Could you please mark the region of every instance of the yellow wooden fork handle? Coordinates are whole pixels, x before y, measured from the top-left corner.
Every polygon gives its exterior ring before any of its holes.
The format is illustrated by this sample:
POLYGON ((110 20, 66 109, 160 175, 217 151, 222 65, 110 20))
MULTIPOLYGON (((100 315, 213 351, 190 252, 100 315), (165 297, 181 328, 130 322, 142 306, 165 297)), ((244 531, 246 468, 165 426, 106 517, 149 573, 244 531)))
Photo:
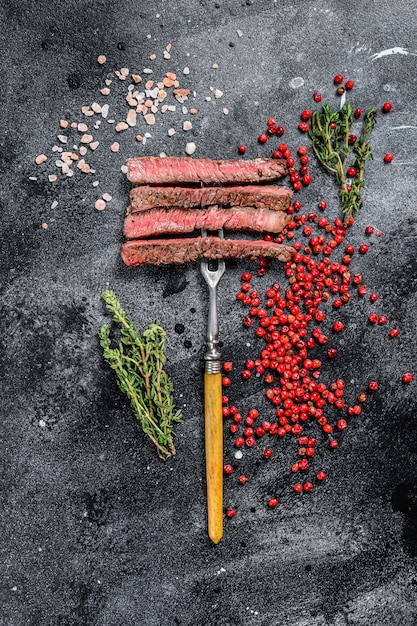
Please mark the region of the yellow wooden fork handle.
POLYGON ((204 396, 205 430, 206 472, 207 496, 208 528, 208 535, 215 544, 219 542, 223 534, 223 426, 222 403, 222 373, 204 373, 204 396))

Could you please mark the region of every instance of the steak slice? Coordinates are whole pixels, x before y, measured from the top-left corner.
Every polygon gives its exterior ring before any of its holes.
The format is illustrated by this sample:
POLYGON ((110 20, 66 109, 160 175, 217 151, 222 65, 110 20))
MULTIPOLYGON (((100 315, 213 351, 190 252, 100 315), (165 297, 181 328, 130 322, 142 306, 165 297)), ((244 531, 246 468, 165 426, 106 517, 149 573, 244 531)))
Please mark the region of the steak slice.
POLYGON ((131 158, 127 160, 127 177, 130 182, 141 185, 146 184, 153 185, 191 183, 218 184, 251 183, 277 180, 288 173, 287 161, 268 158, 259 158, 251 160, 213 160, 206 158, 176 157, 159 157, 147 156, 145 157, 131 158))
POLYGON ((195 261, 202 258, 215 259, 227 258, 231 259, 250 258, 254 259, 260 257, 275 258, 283 262, 290 261, 295 250, 291 247, 260 240, 255 241, 247 240, 235 240, 221 239, 217 237, 198 237, 196 238, 148 240, 133 240, 125 242, 121 248, 121 255, 125 264, 129 266, 137 266, 147 264, 159 265, 176 263, 177 264, 195 261))
POLYGON ((287 209, 290 205, 293 194, 291 188, 271 185, 264 186, 246 185, 248 186, 188 188, 184 187, 163 187, 141 186, 130 189, 130 212, 134 213, 158 207, 181 207, 187 209, 191 207, 203 207, 212 205, 231 206, 265 208, 278 211, 287 209))
POLYGON ((196 229, 203 228, 210 231, 214 231, 222 228, 239 231, 243 230, 261 232, 280 233, 291 219, 290 215, 282 211, 271 211, 267 209, 257 209, 253 207, 222 209, 216 206, 211 206, 205 209, 161 208, 127 215, 124 222, 124 234, 127 239, 146 238, 162 234, 180 234, 191 233, 196 229))

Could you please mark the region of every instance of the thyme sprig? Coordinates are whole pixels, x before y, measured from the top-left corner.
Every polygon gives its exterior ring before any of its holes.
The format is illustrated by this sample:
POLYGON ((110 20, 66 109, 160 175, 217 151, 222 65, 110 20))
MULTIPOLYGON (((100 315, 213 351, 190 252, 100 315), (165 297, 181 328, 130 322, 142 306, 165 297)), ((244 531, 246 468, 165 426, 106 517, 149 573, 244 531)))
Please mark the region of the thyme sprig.
POLYGON ((103 357, 116 374, 117 383, 122 392, 126 394, 130 401, 136 417, 140 422, 143 430, 156 446, 159 457, 165 460, 176 453, 173 441, 174 434, 173 426, 182 420, 181 411, 175 409, 173 399, 173 383, 164 369, 166 360, 165 351, 166 332, 156 323, 150 324, 143 334, 139 335, 123 309, 114 292, 107 289, 102 295, 108 309, 113 315, 113 321, 120 326, 120 340, 117 347, 111 347, 109 324, 103 324, 99 332, 100 343, 103 350, 103 357))
POLYGON ((321 111, 315 110, 312 115, 309 135, 312 141, 312 148, 320 163, 329 171, 335 174, 337 182, 340 186, 339 192, 341 203, 341 209, 346 223, 349 217, 355 214, 362 206, 361 190, 364 184, 364 175, 365 165, 368 160, 372 159, 371 146, 369 138, 376 122, 376 110, 372 108, 365 113, 362 133, 351 149, 349 142, 349 137, 353 120, 351 104, 345 103, 341 109, 333 111, 328 104, 324 104, 321 111), (348 184, 346 174, 347 165, 352 156, 356 157, 353 164, 357 171, 357 175, 348 184))

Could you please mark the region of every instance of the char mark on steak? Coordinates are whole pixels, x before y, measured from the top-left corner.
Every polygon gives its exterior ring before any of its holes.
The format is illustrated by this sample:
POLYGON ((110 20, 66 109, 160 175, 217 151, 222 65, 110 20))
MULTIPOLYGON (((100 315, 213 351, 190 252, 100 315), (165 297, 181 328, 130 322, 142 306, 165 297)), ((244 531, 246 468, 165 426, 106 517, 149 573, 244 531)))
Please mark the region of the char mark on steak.
POLYGON ((131 239, 146 238, 166 234, 170 235, 191 233, 195 230, 203 228, 209 231, 214 231, 224 228, 228 230, 278 233, 282 231, 291 219, 290 215, 282 211, 271 211, 267 209, 257 209, 253 207, 221 209, 215 205, 204 209, 194 209, 170 208, 156 209, 127 215, 124 222, 124 234, 126 238, 131 239))
POLYGON ((149 156, 127 159, 128 170, 127 177, 130 182, 141 185, 188 184, 222 184, 271 182, 285 176, 288 172, 288 167, 286 161, 267 158, 259 158, 251 160, 214 160, 206 158, 176 157, 158 157, 149 156))
POLYGON ((133 240, 125 242, 121 248, 121 255, 125 264, 129 266, 137 266, 147 264, 159 265, 192 262, 202 258, 217 259, 266 258, 274 258, 284 262, 290 261, 295 250, 291 247, 272 243, 261 240, 254 241, 248 240, 232 240, 209 236, 193 238, 154 240, 133 240))
POLYGON ((279 211, 287 209, 290 205, 293 194, 291 188, 271 185, 263 186, 252 185, 225 187, 202 187, 198 188, 182 187, 155 187, 146 185, 132 188, 130 192, 130 204, 129 211, 133 213, 159 207, 181 207, 185 209, 196 207, 204 207, 214 205, 219 205, 223 207, 252 207, 269 209, 279 211))

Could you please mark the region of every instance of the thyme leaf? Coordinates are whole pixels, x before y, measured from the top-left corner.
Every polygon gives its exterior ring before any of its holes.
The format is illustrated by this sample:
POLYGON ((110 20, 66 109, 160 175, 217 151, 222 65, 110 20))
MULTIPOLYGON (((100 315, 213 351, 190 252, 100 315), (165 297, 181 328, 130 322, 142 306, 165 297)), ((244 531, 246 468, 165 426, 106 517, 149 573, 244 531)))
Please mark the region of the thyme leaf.
POLYGON ((340 110, 333 111, 328 104, 324 104, 321 111, 315 110, 312 115, 309 135, 312 142, 313 151, 317 158, 324 168, 333 173, 339 186, 339 194, 341 202, 341 207, 345 223, 362 207, 361 191, 364 184, 364 172, 366 162, 372 158, 370 137, 376 121, 376 110, 372 108, 367 111, 364 117, 363 128, 359 138, 351 148, 349 144, 349 135, 351 130, 353 119, 351 104, 345 103, 340 110), (353 166, 357 169, 357 174, 348 185, 345 172, 349 161, 354 156, 353 166))
POLYGON ((151 324, 140 336, 127 316, 114 292, 107 289, 102 295, 108 309, 113 315, 113 321, 120 326, 120 341, 116 347, 111 347, 110 326, 104 323, 98 333, 104 359, 115 373, 118 386, 129 399, 136 417, 140 421, 142 429, 155 445, 160 458, 164 460, 176 453, 173 441, 174 435, 174 425, 182 420, 181 411, 175 409, 173 398, 173 384, 164 367, 166 361, 165 350, 166 332, 156 323, 151 324))

